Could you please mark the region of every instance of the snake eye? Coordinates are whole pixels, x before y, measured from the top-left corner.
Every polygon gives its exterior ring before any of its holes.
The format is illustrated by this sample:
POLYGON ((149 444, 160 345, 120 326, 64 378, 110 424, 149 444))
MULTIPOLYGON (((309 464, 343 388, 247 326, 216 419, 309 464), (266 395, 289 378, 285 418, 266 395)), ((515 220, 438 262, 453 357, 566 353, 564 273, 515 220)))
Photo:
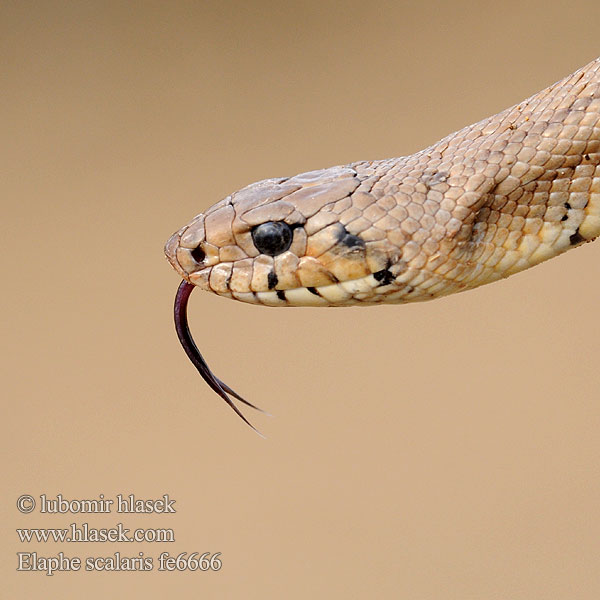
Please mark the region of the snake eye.
POLYGON ((272 256, 278 255, 289 249, 292 241, 292 229, 285 222, 279 221, 277 222, 269 222, 259 225, 252 230, 252 238, 255 246, 260 253, 272 256))

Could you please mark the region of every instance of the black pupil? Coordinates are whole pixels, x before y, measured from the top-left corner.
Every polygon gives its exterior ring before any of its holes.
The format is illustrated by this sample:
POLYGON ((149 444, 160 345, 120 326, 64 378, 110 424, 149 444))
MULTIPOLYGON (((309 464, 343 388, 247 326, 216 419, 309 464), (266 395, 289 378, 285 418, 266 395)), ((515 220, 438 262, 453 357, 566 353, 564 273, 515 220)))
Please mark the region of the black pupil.
POLYGON ((256 227, 252 231, 252 237, 255 247, 263 254, 274 256, 282 253, 289 249, 291 244, 293 235, 290 226, 285 223, 281 222, 270 222, 264 223, 256 227))

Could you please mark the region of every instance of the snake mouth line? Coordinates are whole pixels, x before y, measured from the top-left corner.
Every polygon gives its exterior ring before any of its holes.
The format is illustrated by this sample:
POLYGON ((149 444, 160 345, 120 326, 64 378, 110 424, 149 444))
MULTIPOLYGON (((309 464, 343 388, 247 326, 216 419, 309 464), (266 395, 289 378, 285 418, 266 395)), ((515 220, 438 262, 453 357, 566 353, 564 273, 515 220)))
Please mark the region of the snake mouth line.
POLYGON ((222 296, 232 298, 248 303, 270 306, 294 306, 303 307, 312 306, 316 307, 325 306, 347 306, 359 303, 379 303, 389 299, 391 294, 403 295, 413 290, 411 286, 395 280, 382 278, 379 271, 362 277, 325 285, 312 287, 307 286, 280 290, 258 291, 210 290, 222 296))
POLYGON ((241 419, 262 437, 264 437, 262 433, 254 427, 233 402, 230 396, 248 406, 266 414, 268 413, 244 399, 226 384, 214 375, 199 351, 189 329, 187 314, 187 308, 189 297, 196 286, 184 280, 179 286, 174 303, 174 321, 179 340, 185 352, 204 380, 230 407, 241 419))
POLYGON ((321 306, 342 305, 366 299, 381 294, 390 288, 383 289, 380 282, 372 274, 359 278, 321 286, 292 288, 284 290, 238 292, 230 291, 231 296, 241 301, 272 306, 321 306), (380 293, 375 292, 379 287, 380 293))

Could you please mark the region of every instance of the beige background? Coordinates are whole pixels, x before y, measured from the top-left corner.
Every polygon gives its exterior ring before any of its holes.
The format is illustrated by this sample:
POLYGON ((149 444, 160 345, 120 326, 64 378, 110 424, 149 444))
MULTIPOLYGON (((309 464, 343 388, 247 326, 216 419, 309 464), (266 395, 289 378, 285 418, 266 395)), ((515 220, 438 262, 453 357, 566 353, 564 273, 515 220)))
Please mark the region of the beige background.
POLYGON ((228 193, 255 180, 353 161, 412 153, 452 131, 519 101, 597 57, 600 9, 595 2, 422 2, 4 2, 1 15, 2 205, 3 392, 2 583, 5 598, 372 598, 524 600, 597 599, 600 591, 600 405, 598 401, 600 244, 591 244, 506 281, 429 304, 352 309, 268 309, 198 293, 191 300, 192 329, 203 353, 219 376, 277 417, 247 413, 269 439, 258 438, 208 389, 183 354, 172 326, 172 303, 178 279, 162 256, 162 244, 175 229, 228 193), (16 573, 16 552, 30 550, 42 555, 97 556, 222 551, 223 569, 217 573, 16 573), (177 515, 20 515, 14 502, 21 493, 84 498, 133 493, 140 498, 175 497, 177 515), (173 527, 175 544, 19 544, 15 527, 59 527, 74 522, 109 528, 120 521, 127 527, 173 527))

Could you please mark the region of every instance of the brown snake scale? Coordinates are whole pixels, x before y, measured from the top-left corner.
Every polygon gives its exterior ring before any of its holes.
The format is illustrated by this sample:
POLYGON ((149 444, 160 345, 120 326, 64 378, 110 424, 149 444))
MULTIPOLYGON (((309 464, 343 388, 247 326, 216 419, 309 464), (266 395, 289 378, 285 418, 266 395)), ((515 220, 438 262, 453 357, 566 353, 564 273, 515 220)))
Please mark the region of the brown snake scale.
POLYGON ((249 425, 232 398, 254 407, 212 373, 195 344, 188 327, 186 309, 194 286, 245 302, 274 306, 340 306, 423 301, 492 282, 540 263, 600 235, 600 58, 568 77, 511 108, 450 135, 430 147, 407 157, 356 163, 255 183, 223 199, 174 234, 165 245, 166 256, 183 279, 175 299, 175 326, 183 349, 208 384, 249 425))
POLYGON ((600 58, 564 79, 511 108, 450 135, 430 147, 407 157, 362 162, 255 183, 223 199, 171 236, 165 250, 170 263, 187 282, 226 297, 273 306, 302 305, 333 306, 406 302, 427 300, 498 280, 537 264, 600 235, 600 58), (282 252, 260 252, 254 244, 258 226, 273 222, 288 235, 289 247, 282 252))

